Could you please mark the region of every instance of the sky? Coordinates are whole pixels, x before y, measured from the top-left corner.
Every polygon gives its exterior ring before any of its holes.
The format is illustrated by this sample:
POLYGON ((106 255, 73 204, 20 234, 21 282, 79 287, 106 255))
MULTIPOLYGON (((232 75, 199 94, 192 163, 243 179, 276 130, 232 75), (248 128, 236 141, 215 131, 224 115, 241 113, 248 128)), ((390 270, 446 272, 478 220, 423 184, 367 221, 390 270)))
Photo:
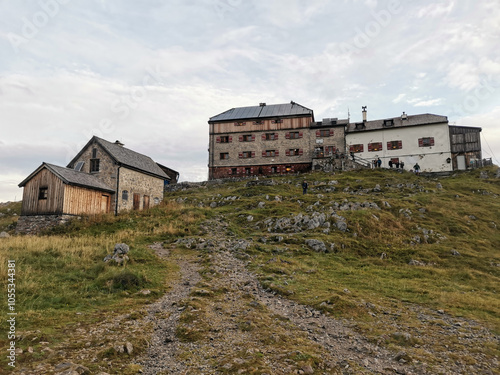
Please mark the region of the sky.
POLYGON ((426 113, 447 116, 450 124, 482 127, 483 156, 500 165, 500 2, 494 0, 140 0, 0 0, 0 178, 0 201, 22 200, 22 189, 17 186, 43 162, 65 166, 95 134, 111 142, 119 140, 127 147, 179 172, 181 181, 205 181, 208 175, 208 118, 235 107, 296 102, 313 110, 316 121, 331 117, 362 120, 361 106, 367 106, 368 120, 426 113))

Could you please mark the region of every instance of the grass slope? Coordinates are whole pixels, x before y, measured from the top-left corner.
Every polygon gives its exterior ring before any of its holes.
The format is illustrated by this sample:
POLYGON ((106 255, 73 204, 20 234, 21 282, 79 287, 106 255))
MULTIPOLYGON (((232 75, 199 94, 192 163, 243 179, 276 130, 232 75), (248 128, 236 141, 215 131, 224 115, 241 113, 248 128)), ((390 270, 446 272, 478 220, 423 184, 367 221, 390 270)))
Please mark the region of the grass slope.
MULTIPOLYGON (((252 243, 246 251, 252 271, 256 272, 265 287, 300 302, 337 316, 356 320, 361 331, 374 338, 384 334, 384 327, 377 325, 376 315, 398 306, 417 304, 476 320, 500 333, 500 305, 498 295, 500 280, 500 180, 495 178, 496 168, 483 169, 490 177, 481 179, 479 170, 455 174, 450 177, 437 179, 386 170, 370 170, 335 174, 313 173, 305 176, 311 185, 308 194, 302 195, 300 184, 305 175, 272 178, 274 185, 253 185, 244 181, 215 183, 168 193, 164 204, 147 211, 82 220, 37 237, 14 236, 0 239, 0 268, 1 286, 5 291, 7 280, 7 259, 16 259, 16 306, 18 332, 38 331, 39 337, 50 337, 55 343, 67 334, 67 325, 89 326, 110 312, 123 313, 138 310, 162 294, 178 276, 174 263, 158 259, 147 245, 157 241, 172 243, 179 238, 200 236, 200 224, 209 219, 223 218, 232 234, 252 243), (270 228, 266 222, 300 215, 311 216, 315 213, 335 213, 343 217, 348 230, 338 230, 331 218, 329 232, 324 226, 310 230, 281 231, 270 228), (121 241, 131 246, 131 259, 123 268, 105 264, 101 261, 121 241), (322 240, 327 246, 328 253, 314 252, 304 244, 306 239, 322 240), (358 206, 366 202, 376 204, 380 209, 358 206), (151 290, 149 296, 138 293, 142 289, 151 290), (420 262, 417 266, 408 264, 412 260, 420 262)), ((44 360, 43 356, 22 357, 26 363, 44 360)), ((414 316, 404 316, 407 325, 418 324, 414 316)), ((7 344, 6 335, 1 335, 0 345, 3 352, 7 344)), ((26 339, 18 344, 26 350, 31 343, 26 339)), ((0 311, 7 311, 6 300, 1 300, 0 311)), ((6 359, 1 358, 1 368, 6 369, 6 359)), ((6 225, 16 220, 9 217, 6 225)))

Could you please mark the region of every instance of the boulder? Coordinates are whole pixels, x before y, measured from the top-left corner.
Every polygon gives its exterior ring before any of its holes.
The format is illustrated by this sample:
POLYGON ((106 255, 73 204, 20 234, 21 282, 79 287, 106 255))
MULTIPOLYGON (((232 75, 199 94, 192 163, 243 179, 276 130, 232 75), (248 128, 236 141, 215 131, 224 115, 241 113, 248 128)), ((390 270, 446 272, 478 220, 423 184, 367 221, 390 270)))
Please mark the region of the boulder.
POLYGON ((323 241, 315 239, 307 239, 305 242, 306 245, 310 248, 316 252, 320 252, 324 253, 328 251, 327 250, 325 243, 323 241))

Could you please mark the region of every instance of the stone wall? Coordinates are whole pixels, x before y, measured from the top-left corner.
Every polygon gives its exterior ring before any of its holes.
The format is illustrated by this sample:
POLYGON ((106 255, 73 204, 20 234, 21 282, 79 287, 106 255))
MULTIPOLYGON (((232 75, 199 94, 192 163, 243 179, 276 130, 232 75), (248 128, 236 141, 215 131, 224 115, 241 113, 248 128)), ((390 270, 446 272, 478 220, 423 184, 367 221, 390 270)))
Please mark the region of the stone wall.
POLYGON ((79 218, 78 216, 70 215, 66 215, 42 215, 24 216, 20 216, 17 222, 16 233, 23 234, 29 234, 31 235, 40 233, 42 231, 52 228, 56 226, 65 224, 72 220, 72 219, 79 218))
POLYGON ((164 183, 162 179, 148 175, 122 167, 119 172, 119 179, 118 208, 118 212, 125 210, 129 210, 133 209, 133 200, 134 194, 139 194, 140 198, 139 203, 140 204, 139 209, 144 209, 144 198, 145 196, 149 197, 149 207, 152 207, 162 201, 163 197, 164 183))

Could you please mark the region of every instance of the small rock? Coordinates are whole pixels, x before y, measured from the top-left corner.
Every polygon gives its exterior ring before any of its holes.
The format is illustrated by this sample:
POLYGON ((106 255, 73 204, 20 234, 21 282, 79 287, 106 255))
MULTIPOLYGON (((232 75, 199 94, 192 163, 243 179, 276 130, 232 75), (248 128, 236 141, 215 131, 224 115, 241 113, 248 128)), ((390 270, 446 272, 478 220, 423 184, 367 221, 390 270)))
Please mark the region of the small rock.
POLYGON ((125 347, 125 352, 130 355, 132 354, 133 350, 133 346, 130 342, 126 342, 125 347))
POLYGON ((254 219, 254 217, 252 215, 248 215, 250 216, 247 216, 247 220, 248 222, 252 222, 254 219))
POLYGON ((0 233, 0 238, 7 238, 11 236, 6 232, 5 233, 4 231, 0 233))
POLYGON ((454 257, 455 256, 461 256, 461 255, 457 250, 453 249, 452 248, 451 253, 454 257))

